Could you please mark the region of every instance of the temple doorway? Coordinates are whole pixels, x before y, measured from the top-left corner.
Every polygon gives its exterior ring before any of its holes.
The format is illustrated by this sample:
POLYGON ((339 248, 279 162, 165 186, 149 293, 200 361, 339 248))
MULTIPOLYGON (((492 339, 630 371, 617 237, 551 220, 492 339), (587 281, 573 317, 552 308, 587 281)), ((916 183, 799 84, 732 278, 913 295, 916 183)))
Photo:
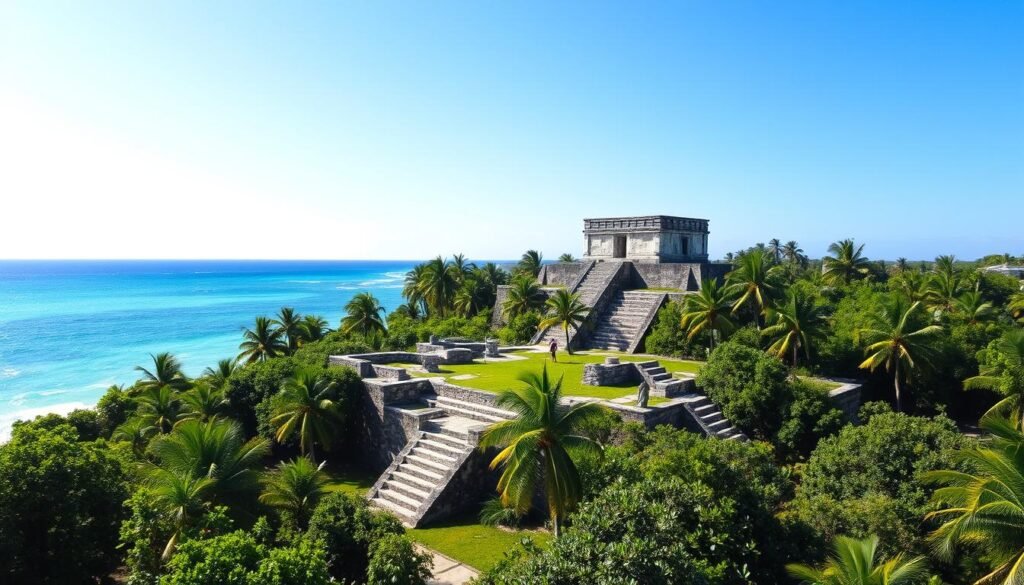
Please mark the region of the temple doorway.
POLYGON ((615 235, 613 243, 613 258, 626 258, 627 240, 625 235, 615 235))

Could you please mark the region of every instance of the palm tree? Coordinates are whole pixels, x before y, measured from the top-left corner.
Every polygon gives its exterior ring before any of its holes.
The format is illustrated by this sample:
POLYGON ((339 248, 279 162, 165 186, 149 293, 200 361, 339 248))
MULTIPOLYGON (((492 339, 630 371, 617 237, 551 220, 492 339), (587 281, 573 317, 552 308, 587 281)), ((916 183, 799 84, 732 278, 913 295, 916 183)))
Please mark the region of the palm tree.
POLYGON ((803 266, 808 262, 803 250, 796 241, 790 240, 782 247, 782 253, 789 263, 791 264, 803 266))
POLYGON ((536 282, 530 278, 520 275, 512 281, 512 285, 508 290, 502 309, 504 316, 508 320, 532 310, 539 309, 545 302, 544 296, 536 282))
POLYGON ((486 277, 478 273, 478 269, 474 269, 471 273, 466 276, 454 297, 453 306, 455 313, 466 318, 477 314, 488 306, 493 305, 495 291, 485 279, 486 277))
POLYGON ((901 368, 907 371, 920 365, 928 365, 935 353, 930 344, 943 329, 937 325, 927 325, 917 329, 915 318, 921 306, 921 302, 915 302, 908 307, 898 298, 895 302, 889 303, 873 316, 874 327, 861 330, 860 334, 867 345, 865 351, 867 358, 859 365, 861 369, 875 370, 884 364, 886 371, 893 373, 895 395, 898 411, 902 411, 901 384, 901 368))
POLYGON ((152 386, 145 391, 138 398, 139 405, 138 410, 139 416, 149 425, 153 427, 160 433, 169 433, 181 419, 181 404, 178 394, 168 386, 152 386))
POLYGON ((927 299, 929 292, 930 279, 924 273, 913 271, 904 271, 893 279, 898 289, 910 302, 923 301, 927 299))
POLYGON ((778 238, 772 238, 768 243, 766 250, 775 263, 779 263, 783 256, 783 246, 778 238))
POLYGON ((688 331, 688 339, 692 339, 702 332, 709 332, 709 351, 714 349, 715 335, 723 336, 735 329, 735 325, 731 318, 732 297, 727 289, 719 286, 717 280, 709 278, 702 281, 700 289, 696 294, 687 294, 680 325, 688 331))
POLYGON ((562 327, 566 340, 565 349, 571 356, 570 337, 570 329, 578 330, 590 312, 590 308, 581 301, 578 293, 570 293, 566 288, 560 288, 545 302, 548 308, 547 316, 540 322, 539 327, 544 329, 558 325, 562 327))
POLYGON ((144 454, 147 445, 151 437, 157 432, 157 428, 152 425, 143 417, 136 416, 129 419, 112 431, 111 440, 118 442, 126 442, 131 444, 133 452, 137 457, 141 458, 144 454))
POLYGON ((286 339, 287 348, 289 353, 293 352, 298 347, 301 336, 301 317, 292 307, 282 307, 273 321, 278 327, 286 339))
POLYGON ((502 393, 497 399, 500 406, 517 414, 516 418, 491 424, 482 435, 479 443, 481 451, 494 446, 502 449, 489 465, 492 469, 503 467, 497 488, 503 504, 523 515, 530 509, 538 479, 543 478, 548 509, 556 538, 560 535, 561 522, 580 500, 582 489, 580 477, 573 456, 601 454, 601 446, 580 432, 592 421, 604 415, 605 407, 595 402, 583 402, 571 407, 560 403, 562 378, 552 385, 545 366, 541 373, 523 372, 518 379, 525 383, 524 387, 502 393))
POLYGON ((299 528, 305 529, 309 515, 316 506, 320 498, 328 492, 328 478, 322 470, 326 462, 317 466, 308 458, 300 457, 291 462, 281 462, 274 471, 268 472, 263 479, 263 492, 259 498, 260 502, 290 513, 299 528))
POLYGON ((500 285, 508 284, 510 277, 509 272, 492 262, 488 262, 478 269, 480 274, 491 286, 495 288, 500 285))
POLYGON ((994 414, 1008 410, 1012 417, 1024 427, 1024 329, 1014 329, 1004 333, 1002 337, 994 343, 994 348, 987 350, 996 352, 995 359, 991 359, 978 375, 964 380, 965 389, 984 389, 996 391, 1006 396, 992 407, 987 414, 994 414))
POLYGON ((798 353, 801 348, 806 358, 810 361, 813 342, 824 337, 827 324, 827 317, 825 308, 816 304, 814 298, 793 288, 787 296, 786 301, 780 306, 769 309, 767 322, 772 323, 763 330, 762 334, 773 339, 768 351, 780 358, 791 357, 794 368, 798 365, 798 353))
POLYGON ((543 263, 543 255, 539 252, 535 250, 527 250, 522 256, 516 267, 518 271, 536 278, 539 273, 543 263))
POLYGON ((204 422, 222 415, 228 403, 221 388, 208 383, 200 383, 188 391, 182 394, 180 398, 185 410, 181 417, 182 420, 196 419, 204 422))
POLYGON ((977 288, 974 290, 963 293, 955 302, 956 311, 965 316, 970 324, 974 324, 988 320, 993 317, 993 308, 991 303, 984 300, 983 296, 977 288))
POLYGON ((301 454, 307 454, 315 462, 315 444, 319 443, 324 449, 329 449, 333 442, 334 434, 341 421, 340 403, 335 397, 338 387, 337 382, 317 369, 303 369, 298 371, 282 385, 280 402, 277 403, 270 421, 275 428, 275 438, 280 443, 285 441, 294 433, 298 432, 301 454))
POLYGON ((179 475, 166 470, 158 469, 147 476, 146 481, 155 503, 170 520, 174 530, 163 551, 161 558, 165 563, 171 558, 184 530, 203 514, 207 508, 207 495, 211 490, 215 482, 211 479, 204 477, 197 477, 190 474, 179 475))
POLYGON ((903 274, 907 272, 909 268, 908 260, 904 257, 899 257, 896 261, 891 270, 895 273, 899 274, 903 274))
POLYGON ((1010 297, 1008 307, 1009 312, 1014 319, 1024 322, 1024 293, 1016 293, 1010 297))
POLYGON ((823 274, 828 284, 847 284, 853 280, 866 276, 869 272, 869 260, 861 255, 865 244, 856 246, 852 239, 846 239, 831 244, 828 249, 831 254, 823 259, 823 274))
POLYGON ((956 271, 956 260, 954 255, 942 255, 935 258, 935 261, 933 267, 933 271, 937 274, 942 274, 953 275, 956 271))
POLYGON ((975 558, 984 559, 996 568, 976 581, 976 585, 988 584, 1015 585, 1024 582, 1024 435, 1014 422, 998 416, 987 415, 981 419, 981 427, 993 437, 986 445, 963 450, 958 453, 968 471, 941 470, 925 473, 921 479, 942 486, 933 493, 933 502, 945 507, 927 515, 926 519, 944 521, 931 535, 936 553, 942 558, 955 559, 960 544, 968 544, 979 553, 975 558))
POLYGON ((143 373, 143 378, 135 385, 141 389, 168 387, 177 390, 187 389, 190 385, 189 381, 182 371, 180 362, 172 354, 165 352, 154 355, 149 354, 154 364, 152 371, 137 365, 134 369, 143 373))
POLYGON ((817 568, 799 564, 791 564, 786 566, 788 572, 802 583, 813 585, 905 585, 916 582, 925 572, 925 557, 906 559, 900 554, 880 564, 877 558, 879 541, 875 535, 859 540, 839 535, 833 542, 833 552, 823 566, 817 568))
POLYGON ((558 262, 563 263, 574 263, 578 260, 570 253, 564 253, 559 256, 558 262))
POLYGON ((415 266, 406 274, 403 285, 402 294, 410 307, 422 305, 425 301, 422 288, 425 280, 426 266, 425 262, 415 266))
POLYGON ((165 471, 180 477, 190 476, 207 478, 215 483, 209 487, 211 499, 225 500, 234 495, 253 490, 257 487, 258 472, 254 469, 270 451, 268 441, 258 436, 246 441, 240 424, 229 420, 212 420, 205 422, 197 420, 187 420, 178 425, 173 432, 154 441, 148 449, 158 462, 149 469, 150 473, 159 475, 165 471))
POLYGON ((254 329, 244 329, 243 336, 243 341, 239 346, 240 352, 238 359, 249 363, 260 362, 284 354, 288 347, 282 338, 285 333, 273 326, 273 321, 265 316, 258 316, 256 320, 254 329))
POLYGON ((439 256, 425 264, 418 287, 420 296, 424 301, 432 314, 439 316, 447 316, 451 307, 456 292, 461 282, 462 274, 461 270, 439 256))
POLYGON ((328 325, 328 321, 322 317, 317 315, 305 315, 302 320, 298 325, 298 345, 301 346, 306 343, 318 341, 324 338, 331 330, 328 325))
POLYGON ((749 302, 755 309, 755 324, 760 328, 760 316, 765 310, 771 295, 777 293, 777 286, 774 282, 780 267, 771 265, 771 259, 768 252, 753 251, 739 258, 735 269, 728 274, 726 278, 732 293, 738 296, 732 308, 734 314, 749 302))
POLYGON ((451 262, 451 268, 458 284, 461 284, 464 279, 476 269, 476 265, 468 260, 462 253, 453 255, 451 262))
POLYGON ((957 299, 962 289, 960 279, 955 272, 942 270, 931 274, 926 288, 926 300, 929 307, 935 311, 950 312, 954 309, 957 299))
POLYGON ((384 310, 377 298, 367 291, 356 294, 345 306, 346 315, 341 321, 342 331, 346 334, 357 332, 364 337, 370 337, 387 330, 382 316, 384 310))
POLYGON ((202 378, 215 388, 222 389, 226 386, 228 380, 240 367, 236 359, 229 358, 220 360, 215 368, 208 367, 203 371, 202 378))
POLYGON ((422 312, 418 303, 409 302, 401 304, 394 311, 395 314, 403 315, 413 320, 419 320, 422 316, 422 312))

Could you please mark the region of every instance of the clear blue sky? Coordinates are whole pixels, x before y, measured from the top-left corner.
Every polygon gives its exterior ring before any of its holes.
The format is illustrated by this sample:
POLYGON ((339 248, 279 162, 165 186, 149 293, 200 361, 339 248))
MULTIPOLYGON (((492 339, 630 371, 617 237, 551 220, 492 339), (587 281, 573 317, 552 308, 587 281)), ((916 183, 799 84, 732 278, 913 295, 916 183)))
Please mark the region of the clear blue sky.
POLYGON ((774 237, 798 240, 811 256, 820 256, 830 241, 854 236, 872 258, 924 258, 947 252, 969 259, 987 252, 1024 253, 1024 2, 673 2, 669 3, 433 2, 284 3, 86 2, 53 3, 34 0, 0 4, 0 193, 6 217, 0 235, 0 257, 417 258, 460 251, 477 258, 512 258, 530 246, 550 256, 582 252, 581 217, 659 213, 710 218, 713 256, 774 237))

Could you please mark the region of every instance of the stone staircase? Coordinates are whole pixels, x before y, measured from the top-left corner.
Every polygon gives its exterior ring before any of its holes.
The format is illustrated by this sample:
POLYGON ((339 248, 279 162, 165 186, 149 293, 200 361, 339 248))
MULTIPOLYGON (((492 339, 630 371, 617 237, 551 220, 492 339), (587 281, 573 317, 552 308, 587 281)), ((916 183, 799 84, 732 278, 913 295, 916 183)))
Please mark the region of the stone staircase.
POLYGON ((655 360, 649 360, 651 361, 639 362, 635 364, 651 390, 651 395, 667 397, 673 397, 683 393, 684 382, 671 374, 655 360))
MULTIPOLYGON (((607 280, 615 274, 621 267, 621 262, 599 262, 594 264, 572 292, 578 293, 582 303, 592 308, 604 290, 607 280)), ((557 341, 560 349, 565 347, 565 332, 559 327, 552 327, 537 335, 533 341, 534 344, 539 343, 546 345, 553 339, 557 341)), ((575 338, 577 332, 573 329, 570 333, 570 339, 575 338)))
POLYGON ((367 499, 375 506, 393 513, 409 527, 416 527, 430 511, 433 504, 477 447, 479 434, 491 423, 512 418, 515 413, 468 401, 438 396, 427 400, 428 405, 443 411, 445 416, 426 421, 420 432, 396 457, 367 494, 367 499))
POLYGON ((610 349, 626 351, 634 347, 638 337, 643 335, 643 329, 652 314, 664 299, 664 294, 641 291, 619 291, 602 315, 598 316, 597 324, 589 339, 589 346, 593 348, 610 349))
POLYGON ((701 428, 707 436, 716 437, 728 440, 748 441, 747 437, 725 417, 717 405, 701 393, 691 393, 681 397, 692 418, 701 428))

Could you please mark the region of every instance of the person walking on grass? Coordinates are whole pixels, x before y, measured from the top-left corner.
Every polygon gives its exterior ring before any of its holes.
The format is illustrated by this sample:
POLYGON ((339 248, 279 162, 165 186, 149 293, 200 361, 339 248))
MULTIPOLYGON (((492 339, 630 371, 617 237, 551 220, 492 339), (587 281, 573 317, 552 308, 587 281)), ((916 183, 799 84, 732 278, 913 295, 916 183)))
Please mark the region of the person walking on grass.
POLYGON ((557 356, 558 344, 557 340, 552 338, 549 343, 549 349, 551 356, 552 362, 557 362, 557 356))

